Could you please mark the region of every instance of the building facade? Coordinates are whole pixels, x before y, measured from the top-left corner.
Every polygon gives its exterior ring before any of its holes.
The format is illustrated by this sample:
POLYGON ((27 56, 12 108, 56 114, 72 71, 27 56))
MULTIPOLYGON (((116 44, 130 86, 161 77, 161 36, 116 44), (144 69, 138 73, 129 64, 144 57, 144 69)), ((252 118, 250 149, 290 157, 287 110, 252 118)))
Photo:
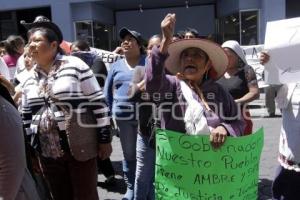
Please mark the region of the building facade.
POLYGON ((6 39, 9 34, 20 34, 26 37, 26 30, 20 24, 21 19, 29 23, 38 15, 45 15, 59 26, 63 33, 65 41, 73 41, 77 39, 85 39, 94 47, 111 50, 118 45, 117 31, 124 26, 139 31, 146 39, 154 34, 160 33, 160 22, 167 13, 176 13, 177 18, 176 27, 176 31, 183 30, 188 27, 196 28, 200 34, 205 36, 210 35, 218 42, 222 42, 229 39, 234 39, 238 41, 243 45, 256 44, 260 44, 264 43, 265 28, 268 21, 283 19, 297 16, 300 11, 300 3, 296 0, 184 0, 90 0, 9 0, 1 3, 0 12, 0 40, 6 39))

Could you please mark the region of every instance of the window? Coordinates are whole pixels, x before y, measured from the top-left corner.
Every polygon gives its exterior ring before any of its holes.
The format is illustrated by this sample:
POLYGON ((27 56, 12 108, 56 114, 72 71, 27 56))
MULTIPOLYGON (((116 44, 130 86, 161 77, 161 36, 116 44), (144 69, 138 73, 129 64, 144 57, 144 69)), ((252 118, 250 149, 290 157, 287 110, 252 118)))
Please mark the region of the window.
POLYGON ((78 40, 84 40, 88 42, 90 46, 94 47, 93 37, 92 22, 93 21, 81 21, 79 22, 75 22, 75 39, 78 40))
POLYGON ((111 50, 112 32, 112 26, 102 24, 98 22, 93 22, 93 26, 94 42, 94 46, 100 48, 100 49, 111 50))
POLYGON ((15 19, 16 13, 15 11, 8 11, 4 12, 0 12, 0 41, 3 40, 5 40, 8 36, 14 34, 15 36, 17 32, 18 34, 17 24, 15 19))
POLYGON ((254 45, 258 44, 258 34, 259 30, 258 25, 258 10, 252 10, 248 11, 241 11, 237 13, 232 14, 221 19, 220 27, 220 31, 222 38, 222 42, 229 40, 236 40, 242 45, 254 45))
POLYGON ((240 13, 241 15, 241 44, 244 45, 254 45, 258 44, 258 11, 245 11, 240 13))
POLYGON ((78 40, 84 40, 88 42, 91 47, 99 48, 101 49, 108 50, 112 50, 112 41, 113 27, 109 25, 105 25, 99 22, 95 21, 77 21, 79 22, 75 22, 75 39, 78 40))

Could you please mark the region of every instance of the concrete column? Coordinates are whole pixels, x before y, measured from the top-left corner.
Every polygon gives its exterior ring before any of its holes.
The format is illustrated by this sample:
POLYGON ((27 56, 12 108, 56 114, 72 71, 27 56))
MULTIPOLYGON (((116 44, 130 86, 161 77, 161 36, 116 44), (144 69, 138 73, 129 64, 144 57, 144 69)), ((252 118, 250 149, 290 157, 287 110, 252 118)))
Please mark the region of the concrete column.
POLYGON ((63 34, 64 40, 72 42, 74 39, 74 29, 71 14, 71 7, 69 2, 63 1, 53 1, 53 3, 51 3, 51 9, 52 21, 58 25, 61 30, 63 34))
POLYGON ((269 21, 273 21, 278 20, 285 19, 286 15, 286 7, 285 0, 271 0, 273 1, 267 0, 261 0, 261 18, 260 23, 261 26, 260 33, 262 41, 259 42, 264 43, 266 28, 267 22, 269 21))

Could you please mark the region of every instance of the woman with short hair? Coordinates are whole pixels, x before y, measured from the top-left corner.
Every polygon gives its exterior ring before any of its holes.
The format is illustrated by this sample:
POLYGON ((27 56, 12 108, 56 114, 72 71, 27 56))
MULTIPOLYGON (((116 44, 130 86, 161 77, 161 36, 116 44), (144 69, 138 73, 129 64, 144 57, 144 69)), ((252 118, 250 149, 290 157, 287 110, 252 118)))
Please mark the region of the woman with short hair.
POLYGON ((136 148, 138 129, 138 125, 136 109, 136 102, 132 101, 130 96, 128 94, 128 90, 132 80, 134 70, 138 65, 144 68, 146 55, 143 45, 143 40, 140 33, 126 28, 122 28, 119 33, 119 35, 122 41, 121 45, 125 58, 119 60, 114 63, 109 71, 105 86, 105 94, 108 104, 112 111, 113 116, 119 129, 119 133, 124 159, 122 164, 123 166, 124 178, 127 186, 127 190, 123 198, 125 200, 132 200, 134 197, 134 186, 136 174, 136 148))
POLYGON ((59 46, 63 38, 60 30, 57 25, 51 22, 32 23, 29 32, 29 50, 30 54, 36 63, 33 75, 25 82, 22 97, 22 111, 24 126, 26 130, 28 139, 39 155, 44 175, 49 186, 54 199, 69 200, 77 199, 81 200, 85 199, 98 200, 97 183, 97 164, 96 157, 106 158, 112 153, 110 130, 110 121, 109 110, 106 105, 102 91, 96 80, 94 75, 88 65, 78 58, 71 56, 66 56, 62 54, 62 50, 59 46))

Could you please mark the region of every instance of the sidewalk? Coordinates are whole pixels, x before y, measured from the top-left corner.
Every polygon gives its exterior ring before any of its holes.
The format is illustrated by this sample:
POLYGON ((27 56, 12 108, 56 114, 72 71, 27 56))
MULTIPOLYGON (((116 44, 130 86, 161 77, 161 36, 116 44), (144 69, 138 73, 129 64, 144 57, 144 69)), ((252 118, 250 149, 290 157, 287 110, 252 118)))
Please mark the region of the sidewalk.
MULTIPOLYGON (((260 162, 259 179, 259 195, 258 200, 271 200, 271 187, 275 172, 278 165, 277 159, 278 151, 278 146, 280 130, 281 122, 281 117, 269 118, 267 110, 265 106, 265 94, 261 93, 259 99, 254 101, 250 105, 251 108, 250 111, 254 125, 253 130, 255 131, 263 126, 264 130, 264 145, 262 153, 260 162)), ((276 115, 280 116, 281 114, 279 109, 276 109, 276 115)))
MULTIPOLYGON (((265 95, 264 93, 260 93, 260 98, 254 101, 249 104, 251 116, 254 118, 253 120, 260 118, 268 118, 268 114, 267 109, 265 106, 265 95)), ((276 115, 279 116, 281 115, 280 111, 277 107, 276 109, 276 115)))
POLYGON ((117 182, 115 186, 111 186, 107 187, 104 183, 105 179, 105 177, 101 174, 98 175, 98 192, 100 200, 121 200, 126 191, 126 187, 122 176, 123 172, 122 171, 122 161, 123 157, 121 147, 120 141, 118 137, 114 136, 112 144, 113 148, 113 152, 110 158, 111 158, 112 163, 116 172, 116 176, 117 182))

